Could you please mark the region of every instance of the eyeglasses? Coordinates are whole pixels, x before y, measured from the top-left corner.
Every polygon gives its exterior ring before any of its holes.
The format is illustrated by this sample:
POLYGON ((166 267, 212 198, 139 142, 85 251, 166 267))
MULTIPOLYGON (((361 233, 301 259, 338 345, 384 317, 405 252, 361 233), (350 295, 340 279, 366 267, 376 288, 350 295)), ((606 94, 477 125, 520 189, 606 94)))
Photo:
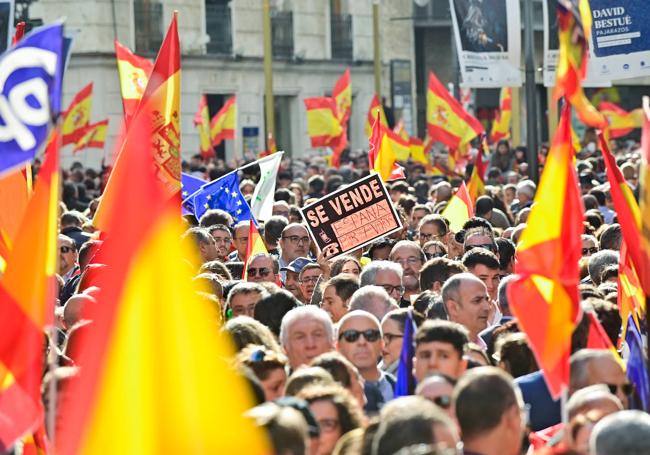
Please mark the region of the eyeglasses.
POLYGON ((383 340, 386 345, 390 344, 393 340, 397 339, 401 339, 403 338, 403 334, 398 334, 384 333, 382 339, 383 337, 383 340))
POLYGON ((298 281, 302 284, 309 283, 313 283, 313 284, 317 283, 320 277, 320 274, 319 276, 309 277, 304 277, 298 281))
POLYGON ((634 386, 632 383, 626 382, 626 383, 618 385, 614 384, 606 384, 610 392, 614 395, 616 395, 618 390, 620 389, 625 396, 627 396, 631 395, 634 391, 634 386))
POLYGON ((485 244, 469 245, 465 245, 464 249, 466 253, 467 252, 475 248, 483 248, 488 250, 494 253, 496 253, 497 249, 496 245, 495 245, 491 243, 489 244, 485 244))
POLYGON ((392 261, 398 263, 402 265, 406 264, 412 266, 421 263, 421 258, 413 256, 412 256, 405 259, 395 259, 392 261))
POLYGON ((261 276, 259 277, 264 277, 268 276, 271 272, 272 271, 268 268, 249 268, 248 271, 248 276, 252 277, 261 276))
POLYGON ((402 286, 395 286, 387 284, 385 285, 378 285, 385 289, 388 294, 392 294, 393 292, 398 291, 401 296, 405 291, 405 288, 402 286))
POLYGON ((309 243, 310 239, 308 236, 306 236, 302 237, 293 235, 291 236, 283 236, 282 239, 286 239, 290 241, 290 242, 294 244, 305 243, 305 244, 309 243))
POLYGON ((378 341, 381 335, 381 331, 374 329, 369 329, 362 331, 352 329, 342 332, 339 336, 339 340, 343 339, 347 342, 352 343, 356 342, 362 335, 368 342, 374 342, 378 341))
POLYGON ((435 239, 444 237, 444 234, 429 234, 419 232, 419 238, 423 240, 428 241, 428 239, 435 239))
POLYGON ((442 395, 440 396, 434 397, 432 401, 437 405, 443 409, 448 409, 451 405, 451 397, 448 395, 442 395))
POLYGON ((228 237, 229 238, 221 238, 215 237, 215 242, 220 243, 229 243, 233 240, 232 239, 228 237))
POLYGON ((582 248, 582 255, 584 256, 593 254, 599 251, 597 247, 592 247, 590 248, 582 248))
POLYGON ((318 424, 320 429, 325 432, 331 432, 335 431, 338 427, 339 423, 337 419, 332 419, 324 418, 326 419, 322 419, 318 420, 318 424))
POLYGON ((425 254, 428 260, 429 259, 441 257, 443 257, 447 254, 443 251, 435 251, 437 252, 425 253, 425 254))
POLYGON ((60 253, 65 254, 75 251, 75 250, 73 247, 69 246, 61 246, 60 249, 60 253))

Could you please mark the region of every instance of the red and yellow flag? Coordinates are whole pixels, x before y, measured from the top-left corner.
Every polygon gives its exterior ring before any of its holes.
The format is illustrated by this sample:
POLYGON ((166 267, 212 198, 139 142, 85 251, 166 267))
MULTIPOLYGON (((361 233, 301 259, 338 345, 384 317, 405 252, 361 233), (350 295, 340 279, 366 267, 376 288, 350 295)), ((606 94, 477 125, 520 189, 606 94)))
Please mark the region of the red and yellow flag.
POLYGON ((402 139, 381 125, 380 114, 378 113, 373 127, 373 131, 369 143, 369 169, 376 171, 385 182, 405 178, 403 168, 396 163, 396 156, 393 145, 396 139, 389 136, 390 132, 400 140, 402 139))
POLYGON ((75 143, 75 147, 72 153, 76 153, 85 148, 96 148, 103 149, 105 144, 108 129, 109 119, 102 120, 104 121, 97 122, 87 126, 82 137, 75 143))
POLYGON ((578 262, 582 255, 581 238, 583 227, 584 210, 576 173, 573 163, 574 152, 571 143, 570 128, 571 116, 570 107, 567 103, 563 109, 559 125, 540 182, 534 204, 517 250, 516 279, 508 286, 508 295, 520 326, 528 335, 531 347, 544 374, 551 395, 556 399, 569 383, 569 359, 571 352, 571 337, 580 315, 578 285, 580 278, 578 262))
POLYGON ((425 151, 425 146, 423 140, 416 137, 410 137, 409 141, 410 147, 410 154, 412 159, 416 162, 425 165, 428 171, 430 170, 431 164, 425 151))
POLYGON ((231 96, 212 119, 210 123, 210 137, 213 146, 217 146, 225 139, 233 140, 235 138, 235 134, 237 121, 237 109, 236 98, 235 96, 231 96))
POLYGON ((503 139, 509 139, 511 136, 510 132, 512 115, 512 89, 509 87, 502 87, 500 93, 499 111, 492 125, 490 136, 492 143, 496 143, 503 139))
POLYGON ((151 454, 172 453, 228 453, 265 454, 271 451, 261 431, 242 414, 253 405, 247 386, 226 361, 235 354, 228 336, 219 330, 219 310, 209 301, 201 297, 184 260, 198 253, 188 250, 179 240, 183 231, 178 208, 180 201, 176 196, 170 201, 168 191, 154 172, 154 156, 142 152, 140 145, 150 143, 154 134, 150 126, 151 116, 136 114, 131 123, 131 134, 121 154, 124 171, 113 176, 113 194, 118 202, 106 213, 109 224, 104 245, 96 255, 96 263, 106 264, 93 283, 100 288, 96 304, 88 308, 84 316, 94 322, 80 334, 71 347, 72 355, 83 373, 65 384, 57 434, 58 454, 125 453, 151 454))
POLYGON ((214 151, 212 147, 210 135, 210 119, 206 95, 201 95, 200 100, 199 107, 196 113, 193 121, 199 132, 200 144, 200 149, 201 155, 205 158, 210 157, 214 155, 214 151))
MULTIPOLYGON (((627 245, 641 245, 641 212, 631 189, 625 180, 618 166, 614 157, 609 149, 608 143, 603 134, 599 134, 599 138, 600 148, 605 162, 607 175, 610 186, 610 192, 623 237, 627 245)), ((648 259, 641 248, 632 248, 627 252, 634 266, 634 268, 642 285, 645 290, 650 290, 650 271, 648 267, 648 259)))
MULTIPOLYGON (((174 15, 156 60, 156 61, 145 92, 132 121, 136 121, 136 117, 141 116, 148 117, 152 123, 153 132, 148 154, 153 157, 157 176, 166 189, 169 199, 180 193, 180 175, 181 171, 180 148, 180 48, 176 13, 174 15)), ((132 128, 128 128, 126 135, 103 194, 94 219, 95 226, 101 231, 109 224, 103 212, 110 212, 110 206, 118 202, 113 193, 113 180, 120 181, 119 175, 125 172, 122 162, 127 160, 122 156, 126 153, 141 153, 147 149, 146 144, 139 144, 136 148, 131 143, 135 134, 132 128)))
POLYGON ((337 112, 339 121, 344 128, 351 114, 352 97, 351 82, 350 70, 348 67, 342 76, 337 81, 332 92, 332 96, 336 103, 337 112))
POLYGON ((643 127, 641 141, 641 167, 639 175, 640 193, 640 201, 639 205, 640 211, 640 242, 637 244, 627 243, 630 247, 630 254, 637 249, 635 245, 639 245, 641 252, 641 259, 643 266, 640 271, 634 258, 632 258, 646 296, 650 296, 650 253, 650 98, 644 95, 643 100, 643 127))
POLYGON ((630 314, 638 325, 639 321, 639 315, 645 312, 645 296, 637 274, 628 252, 628 248, 625 239, 622 239, 620 251, 618 282, 618 305, 622 320, 622 334, 619 341, 625 340, 625 336, 630 314))
POLYGON ((0 176, 0 272, 4 271, 9 252, 12 247, 14 239, 18 232, 26 210, 31 192, 31 175, 20 169, 17 169, 6 175, 0 176))
POLYGON ((75 96, 71 102, 66 112, 62 116, 63 119, 61 128, 62 140, 62 145, 75 144, 85 133, 86 128, 89 124, 92 107, 92 97, 93 83, 89 83, 79 92, 75 96))
POLYGON ((484 161, 484 158, 482 148, 479 148, 476 159, 468 185, 468 191, 472 202, 475 203, 477 198, 485 193, 485 176, 487 171, 488 163, 484 161))
POLYGON ((625 369, 625 365, 622 361, 619 354, 593 310, 586 313, 586 316, 590 321, 586 348, 589 349, 606 350, 610 351, 621 366, 625 369))
POLYGON ((575 2, 571 0, 558 0, 557 7, 559 42, 559 53, 556 77, 556 85, 554 96, 556 100, 564 96, 576 110, 578 116, 582 122, 590 126, 603 129, 608 125, 604 116, 596 110, 585 95, 581 83, 586 76, 589 47, 588 41, 591 35, 591 14, 588 0, 579 0, 575 2))
POLYGON ((147 59, 136 55, 116 40, 114 41, 122 99, 125 118, 128 124, 130 118, 134 115, 141 100, 144 94, 151 74, 153 70, 153 63, 147 59))
POLYGON ((430 72, 427 94, 427 131, 432 140, 441 142, 453 149, 458 149, 462 148, 478 135, 484 132, 483 127, 479 121, 464 110, 460 103, 450 95, 448 91, 436 77, 433 72, 430 72))
POLYGON ((460 231, 465 222, 469 220, 474 214, 473 203, 469 194, 468 189, 464 181, 463 181, 457 191, 452 197, 441 214, 448 219, 450 223, 450 228, 452 232, 456 233, 460 231))
POLYGON ((307 128, 312 147, 326 147, 337 148, 342 138, 344 129, 339 122, 337 112, 335 99, 328 97, 316 97, 303 99, 307 112, 307 128))
POLYGON ((635 109, 629 112, 626 111, 616 104, 609 102, 601 102, 599 105, 599 110, 606 118, 608 122, 607 130, 609 134, 609 138, 613 139, 624 136, 630 133, 635 129, 643 127, 643 113, 641 108, 635 109))
POLYGON ((375 94, 372 99, 370 105, 367 115, 366 126, 366 133, 369 138, 372 133, 373 126, 378 112, 380 116, 380 122, 383 127, 388 128, 388 124, 383 107, 380 102, 379 97, 375 94))
POLYGON ((249 233, 246 253, 246 257, 244 263, 244 271, 243 276, 244 281, 247 281, 248 277, 248 267, 250 258, 258 254, 268 254, 268 251, 253 219, 251 218, 249 221, 249 233))
POLYGON ((15 441, 26 433, 36 431, 43 420, 40 389, 43 372, 44 344, 44 329, 53 323, 54 308, 57 286, 56 280, 58 252, 57 228, 59 208, 59 142, 58 131, 51 137, 33 194, 26 209, 29 216, 24 217, 8 257, 6 270, 0 285, 0 384, 0 447, 11 447, 15 441))

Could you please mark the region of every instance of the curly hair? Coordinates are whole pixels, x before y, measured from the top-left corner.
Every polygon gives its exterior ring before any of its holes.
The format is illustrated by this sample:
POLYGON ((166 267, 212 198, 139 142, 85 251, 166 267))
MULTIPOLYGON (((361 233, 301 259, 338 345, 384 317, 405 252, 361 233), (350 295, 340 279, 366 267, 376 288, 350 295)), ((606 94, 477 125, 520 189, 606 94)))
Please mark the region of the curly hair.
POLYGON ((278 369, 285 369, 288 363, 286 356, 281 353, 268 348, 263 345, 255 345, 251 344, 243 348, 236 357, 236 361, 238 365, 244 365, 252 370, 256 377, 263 381, 267 379, 272 371, 278 369))

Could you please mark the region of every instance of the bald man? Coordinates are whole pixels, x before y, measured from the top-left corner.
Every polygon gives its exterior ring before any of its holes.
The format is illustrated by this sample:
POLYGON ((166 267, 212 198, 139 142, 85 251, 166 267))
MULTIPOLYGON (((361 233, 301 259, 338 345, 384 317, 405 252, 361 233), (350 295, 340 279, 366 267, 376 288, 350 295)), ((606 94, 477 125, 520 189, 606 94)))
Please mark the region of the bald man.
POLYGON ((469 331, 469 340, 485 347, 485 344, 478 335, 483 330, 487 328, 490 315, 491 307, 490 299, 485 284, 477 277, 470 273, 461 273, 453 276, 447 280, 442 289, 442 295, 443 303, 451 321, 456 322, 464 326, 469 331))
POLYGON ((619 399, 625 409, 628 407, 629 397, 633 391, 632 387, 625 374, 622 367, 615 357, 613 353, 607 350, 582 349, 571 356, 570 363, 571 376, 570 377, 569 394, 572 395, 576 392, 586 387, 597 384, 602 384, 606 385, 613 395, 619 399))

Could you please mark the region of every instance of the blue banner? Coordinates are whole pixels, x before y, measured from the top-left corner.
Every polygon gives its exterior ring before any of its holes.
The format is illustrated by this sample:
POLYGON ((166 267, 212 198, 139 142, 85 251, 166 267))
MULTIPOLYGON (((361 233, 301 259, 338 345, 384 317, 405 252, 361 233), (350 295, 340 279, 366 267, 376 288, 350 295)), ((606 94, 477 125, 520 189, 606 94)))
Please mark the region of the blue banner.
POLYGON ((0 57, 0 173, 32 160, 41 145, 47 138, 49 124, 61 110, 62 61, 63 47, 63 24, 57 23, 36 29, 0 57))

